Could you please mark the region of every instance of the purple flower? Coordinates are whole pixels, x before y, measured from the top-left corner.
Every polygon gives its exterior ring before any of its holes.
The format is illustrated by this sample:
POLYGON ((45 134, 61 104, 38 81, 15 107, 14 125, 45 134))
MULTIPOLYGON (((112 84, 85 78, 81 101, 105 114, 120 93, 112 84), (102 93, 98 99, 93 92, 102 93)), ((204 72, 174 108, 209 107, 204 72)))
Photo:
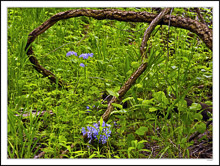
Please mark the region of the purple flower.
POLYGON ((88 53, 88 56, 93 57, 94 54, 92 53, 88 53))
POLYGON ((77 53, 73 51, 69 51, 68 53, 67 51, 66 57, 73 55, 77 56, 77 53))
POLYGON ((86 135, 86 131, 84 127, 82 127, 82 129, 81 129, 84 137, 85 133, 86 135))
POLYGON ((93 57, 94 54, 92 53, 84 53, 80 55, 79 58, 82 57, 84 59, 88 59, 89 55, 91 57, 93 57))
MULTIPOLYGON (((90 109, 89 105, 88 107, 87 105, 86 108, 87 110, 90 109)), ((92 111, 87 111, 85 111, 89 113, 92 111)))
POLYGON ((99 127, 100 126, 96 123, 94 123, 93 126, 98 129, 99 127))
POLYGON ((90 144, 93 139, 96 140, 98 140, 98 137, 97 137, 99 134, 99 143, 105 144, 110 136, 111 133, 110 126, 111 125, 107 124, 103 121, 102 126, 103 128, 101 132, 100 133, 100 129, 98 123, 94 123, 92 127, 91 126, 87 126, 87 130, 89 131, 86 132, 84 127, 82 128, 82 132, 84 136, 87 132, 87 137, 89 138, 89 142, 90 144))
POLYGON ((82 59, 88 59, 88 56, 90 55, 83 53, 85 54, 81 54, 79 57, 79 58, 82 57, 84 58, 82 59))
POLYGON ((80 64, 81 67, 85 67, 85 64, 81 63, 80 64))
POLYGON ((105 122, 103 120, 102 127, 105 127, 105 122))

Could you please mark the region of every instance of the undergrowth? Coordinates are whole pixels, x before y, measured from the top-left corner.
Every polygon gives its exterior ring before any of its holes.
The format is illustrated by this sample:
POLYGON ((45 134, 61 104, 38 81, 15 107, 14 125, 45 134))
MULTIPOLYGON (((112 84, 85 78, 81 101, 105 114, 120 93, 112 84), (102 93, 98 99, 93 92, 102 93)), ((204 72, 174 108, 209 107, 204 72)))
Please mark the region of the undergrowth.
MULTIPOLYGON (((195 143, 187 141, 191 134, 197 131, 202 132, 206 131, 205 123, 197 112, 200 108, 200 101, 212 106, 212 57, 212 53, 196 35, 190 38, 188 30, 170 27, 169 38, 169 55, 167 47, 168 26, 157 26, 153 36, 148 42, 148 67, 125 96, 120 106, 116 104, 108 122, 111 126, 111 135, 105 144, 95 142, 90 144, 82 139, 82 128, 100 121, 100 117, 105 111, 107 106, 102 97, 104 92, 115 96, 122 85, 141 64, 140 50, 139 50, 144 32, 148 25, 147 23, 137 23, 108 20, 96 20, 92 18, 80 17, 59 21, 36 39, 32 46, 35 54, 41 65, 52 72, 60 79, 69 84, 69 90, 59 88, 57 84, 51 84, 48 78, 45 78, 34 69, 24 50, 28 34, 51 16, 59 12, 69 10, 68 8, 8 8, 8 15, 8 149, 8 158, 33 158, 41 152, 46 152, 43 158, 59 158, 64 150, 69 149, 68 153, 62 156, 69 158, 191 158, 188 147, 195 143), (93 57, 86 59, 78 57, 84 53, 93 53, 93 57), (193 105, 189 107, 184 99, 186 97, 193 99, 193 105), (48 111, 42 116, 37 116, 32 111, 48 111), (77 55, 65 56, 70 51, 75 51, 77 55), (31 114, 26 117, 20 116, 27 113, 31 114), (173 111, 174 107, 178 108, 178 112, 173 111), (79 66, 82 62, 86 67, 79 66), (127 107, 122 106, 126 101, 127 107), (203 84, 203 88, 197 88, 203 84), (51 110, 53 115, 47 112, 51 110)), ((150 11, 151 9, 143 8, 120 8, 121 10, 150 11)), ((183 9, 178 8, 175 14, 183 9)))

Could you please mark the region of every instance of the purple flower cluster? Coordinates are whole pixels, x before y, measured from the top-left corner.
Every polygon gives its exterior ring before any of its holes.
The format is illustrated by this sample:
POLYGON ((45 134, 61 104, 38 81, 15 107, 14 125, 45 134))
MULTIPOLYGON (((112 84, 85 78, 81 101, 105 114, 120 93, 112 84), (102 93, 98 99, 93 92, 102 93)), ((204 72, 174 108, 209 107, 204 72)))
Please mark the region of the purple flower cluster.
POLYGON ((98 137, 96 136, 99 136, 99 143, 105 144, 110 136, 111 133, 110 126, 111 125, 107 124, 103 121, 102 126, 103 127, 101 133, 100 130, 99 125, 96 123, 93 124, 93 128, 92 126, 87 126, 87 130, 89 130, 87 131, 86 130, 83 126, 82 129, 83 136, 87 133, 87 137, 89 138, 89 142, 90 144, 93 139, 98 140, 98 137))
POLYGON ((81 63, 80 64, 81 67, 85 67, 85 64, 81 63))
POLYGON ((77 53, 73 51, 69 51, 68 53, 67 51, 66 57, 73 55, 77 56, 77 53))
MULTIPOLYGON (((91 57, 93 57, 94 54, 92 53, 84 53, 78 56, 80 57, 78 58, 82 57, 84 59, 88 59, 89 55, 91 57)), ((73 55, 77 56, 77 53, 73 51, 69 51, 68 53, 67 51, 66 57, 73 55)), ((80 63, 80 64, 81 67, 85 67, 85 64, 84 63, 80 63)))
POLYGON ((80 55, 79 58, 82 57, 84 59, 88 59, 89 55, 91 57, 93 57, 93 53, 84 53, 80 55))

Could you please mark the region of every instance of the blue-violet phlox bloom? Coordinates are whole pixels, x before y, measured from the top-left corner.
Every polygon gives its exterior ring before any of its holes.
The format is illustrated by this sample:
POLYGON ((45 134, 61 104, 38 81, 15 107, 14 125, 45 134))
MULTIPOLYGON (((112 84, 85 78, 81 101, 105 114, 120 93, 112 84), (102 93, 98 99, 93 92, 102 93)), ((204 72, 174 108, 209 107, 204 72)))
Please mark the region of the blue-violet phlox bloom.
POLYGON ((86 131, 84 127, 83 126, 81 130, 83 134, 83 137, 86 133, 86 131))
POLYGON ((77 56, 77 53, 73 51, 69 51, 68 53, 67 51, 66 57, 73 55, 77 56))
POLYGON ((88 59, 88 56, 90 55, 83 53, 85 54, 81 54, 79 57, 79 58, 82 57, 84 59, 88 59))
POLYGON ((84 127, 83 126, 81 130, 83 135, 83 136, 87 133, 87 136, 89 140, 89 142, 90 144, 92 140, 98 140, 98 137, 97 137, 99 134, 99 143, 105 144, 110 136, 111 132, 110 127, 112 127, 108 124, 106 124, 103 120, 102 127, 103 127, 101 133, 100 130, 98 123, 94 123, 93 126, 87 126, 87 132, 84 127))
POLYGON ((88 53, 88 56, 93 57, 94 54, 92 53, 88 53))
POLYGON ((82 57, 84 59, 88 59, 89 55, 91 57, 93 57, 94 54, 92 53, 84 53, 80 55, 79 58, 82 57))
POLYGON ((81 67, 85 67, 85 64, 81 63, 80 64, 81 67))

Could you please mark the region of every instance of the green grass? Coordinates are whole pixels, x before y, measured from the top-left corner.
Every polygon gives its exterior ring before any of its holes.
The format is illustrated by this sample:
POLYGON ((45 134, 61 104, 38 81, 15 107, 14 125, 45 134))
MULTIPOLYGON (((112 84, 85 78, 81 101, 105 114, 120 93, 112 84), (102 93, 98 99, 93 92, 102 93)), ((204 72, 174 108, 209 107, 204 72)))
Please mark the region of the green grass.
MULTIPOLYGON (((35 71, 24 50, 28 34, 56 13, 71 9, 65 8, 8 8, 8 158, 32 158, 42 151, 46 152, 43 158, 59 158, 63 150, 70 149, 68 153, 64 157, 70 158, 190 158, 188 148, 194 142, 187 142, 187 138, 204 123, 200 118, 198 122, 193 122, 198 108, 189 108, 182 98, 188 96, 196 103, 203 101, 213 104, 207 96, 213 92, 207 88, 212 86, 212 60, 212 52, 207 50, 206 45, 195 37, 189 40, 187 35, 189 31, 170 27, 169 47, 176 51, 167 58, 166 37, 168 27, 164 26, 147 42, 153 46, 148 53, 149 66, 136 82, 134 86, 129 90, 124 98, 128 103, 128 107, 124 111, 114 110, 108 122, 112 127, 112 133, 106 145, 90 144, 82 139, 81 128, 98 121, 106 109, 106 105, 101 104, 101 94, 108 89, 115 91, 120 88, 131 75, 141 64, 140 47, 144 31, 148 24, 144 23, 131 23, 108 20, 97 20, 85 17, 73 18, 59 21, 36 39, 32 45, 35 54, 41 65, 52 72, 58 77, 70 85, 69 90, 58 88, 58 84, 51 84, 48 78, 44 78, 35 71), (93 53, 94 57, 84 60, 75 56, 66 57, 67 51, 75 51, 79 55, 83 53, 93 53), (41 117, 31 114, 32 110, 42 111, 51 109, 56 115, 45 114, 41 117), (30 113, 29 117, 14 116, 21 113, 30 113), (100 109, 93 108, 87 113, 86 105, 91 107, 94 105, 100 109), (180 111, 176 113, 171 110, 176 105, 180 111), (156 116, 157 111, 161 112, 165 117, 156 116), (205 88, 201 90, 196 87, 203 84, 205 88), (78 66, 82 62, 86 64, 85 68, 78 66), (135 30, 134 34, 123 30, 135 30), (73 149, 69 148, 73 142, 75 145, 73 149), (176 95, 176 99, 172 98, 171 94, 176 95), (173 115, 168 119, 168 113, 173 115), (118 126, 113 126, 116 121, 118 126), (156 146, 160 148, 154 150, 156 146), (85 35, 85 39, 81 40, 85 35)), ((129 10, 139 10, 137 9, 125 9, 129 10)), ((139 9, 143 11, 148 9, 139 9)))

